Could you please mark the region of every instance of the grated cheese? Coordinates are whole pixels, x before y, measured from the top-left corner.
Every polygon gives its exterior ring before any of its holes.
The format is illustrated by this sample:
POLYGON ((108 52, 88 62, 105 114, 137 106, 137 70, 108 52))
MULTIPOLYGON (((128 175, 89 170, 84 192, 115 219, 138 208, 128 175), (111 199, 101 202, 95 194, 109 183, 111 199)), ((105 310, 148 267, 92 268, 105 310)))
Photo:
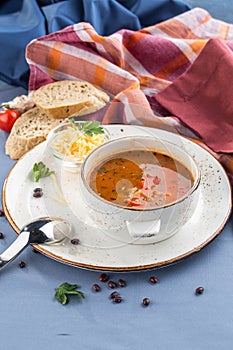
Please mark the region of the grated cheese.
POLYGON ((77 161, 83 160, 91 151, 105 142, 105 138, 104 134, 95 134, 92 136, 87 135, 71 127, 65 130, 61 131, 52 141, 50 145, 54 152, 59 153, 64 156, 65 156, 66 160, 77 161))

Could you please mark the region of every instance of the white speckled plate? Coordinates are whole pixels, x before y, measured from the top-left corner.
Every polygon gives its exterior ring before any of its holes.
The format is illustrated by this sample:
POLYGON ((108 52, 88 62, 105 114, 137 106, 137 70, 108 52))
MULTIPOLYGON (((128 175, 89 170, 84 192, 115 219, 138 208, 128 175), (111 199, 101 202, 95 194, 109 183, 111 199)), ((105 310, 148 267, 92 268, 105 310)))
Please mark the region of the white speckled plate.
POLYGON ((187 139, 172 133, 156 129, 136 126, 114 125, 107 126, 113 138, 132 135, 152 135, 177 144, 186 149, 196 160, 201 170, 202 175, 200 200, 191 220, 172 237, 159 243, 144 245, 136 245, 127 243, 124 231, 119 232, 116 240, 113 232, 102 230, 88 217, 89 208, 81 201, 78 190, 78 174, 68 172, 63 169, 52 156, 48 153, 45 142, 30 151, 15 164, 7 176, 3 190, 3 206, 8 220, 18 234, 21 227, 33 219, 43 216, 57 216, 65 218, 71 222, 73 226, 72 236, 80 239, 80 245, 72 245, 69 238, 62 246, 45 246, 41 245, 35 246, 39 251, 49 257, 64 263, 79 267, 98 270, 121 271, 134 271, 164 266, 178 261, 200 250, 215 238, 222 230, 231 212, 231 190, 229 182, 224 170, 217 160, 204 149, 187 139), (51 177, 41 179, 39 185, 31 181, 28 175, 34 163, 42 160, 51 170, 55 170, 65 196, 69 201, 69 205, 63 205, 50 197, 56 193, 51 177), (40 198, 34 198, 32 194, 34 187, 43 187, 44 196, 40 198))

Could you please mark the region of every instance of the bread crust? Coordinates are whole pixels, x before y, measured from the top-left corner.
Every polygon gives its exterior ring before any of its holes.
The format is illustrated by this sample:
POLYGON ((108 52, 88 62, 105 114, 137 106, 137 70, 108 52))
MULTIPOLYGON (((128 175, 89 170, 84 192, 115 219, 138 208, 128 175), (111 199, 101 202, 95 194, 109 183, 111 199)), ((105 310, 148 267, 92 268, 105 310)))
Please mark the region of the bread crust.
POLYGON ((24 155, 27 152, 45 140, 50 130, 51 130, 58 125, 64 122, 64 119, 57 119, 51 118, 45 114, 42 110, 37 107, 35 107, 24 113, 16 120, 8 137, 5 144, 5 153, 10 156, 11 159, 18 159, 24 155))
POLYGON ((93 85, 87 82, 81 81, 64 80, 51 83, 43 86, 34 92, 33 98, 35 105, 44 111, 49 117, 57 119, 70 117, 75 116, 80 116, 92 113, 104 107, 109 100, 109 96, 103 91, 97 88, 93 85))

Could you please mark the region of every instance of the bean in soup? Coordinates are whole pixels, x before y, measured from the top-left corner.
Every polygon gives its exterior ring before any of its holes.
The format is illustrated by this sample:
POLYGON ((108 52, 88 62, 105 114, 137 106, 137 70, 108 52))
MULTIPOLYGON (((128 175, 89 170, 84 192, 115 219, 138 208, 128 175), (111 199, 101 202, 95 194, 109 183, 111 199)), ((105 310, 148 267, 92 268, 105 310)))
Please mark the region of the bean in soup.
POLYGON ((182 164, 178 161, 167 155, 150 150, 134 150, 119 153, 111 156, 99 164, 92 170, 88 176, 88 181, 91 188, 104 199, 120 206, 141 209, 149 209, 160 207, 170 203, 175 202, 189 191, 193 185, 194 181, 193 177, 189 170, 182 164))

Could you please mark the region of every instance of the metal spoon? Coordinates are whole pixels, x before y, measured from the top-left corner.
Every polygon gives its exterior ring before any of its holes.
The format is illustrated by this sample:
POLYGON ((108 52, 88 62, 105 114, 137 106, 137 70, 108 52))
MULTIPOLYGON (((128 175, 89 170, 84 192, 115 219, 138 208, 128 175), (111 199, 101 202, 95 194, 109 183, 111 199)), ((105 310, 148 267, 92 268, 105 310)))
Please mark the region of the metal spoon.
POLYGON ((43 217, 29 223, 22 228, 19 235, 16 239, 0 256, 0 269, 1 269, 18 256, 22 251, 25 248, 30 244, 42 244, 51 245, 58 244, 64 241, 65 238, 69 237, 71 230, 71 225, 66 221, 59 218, 43 217))

